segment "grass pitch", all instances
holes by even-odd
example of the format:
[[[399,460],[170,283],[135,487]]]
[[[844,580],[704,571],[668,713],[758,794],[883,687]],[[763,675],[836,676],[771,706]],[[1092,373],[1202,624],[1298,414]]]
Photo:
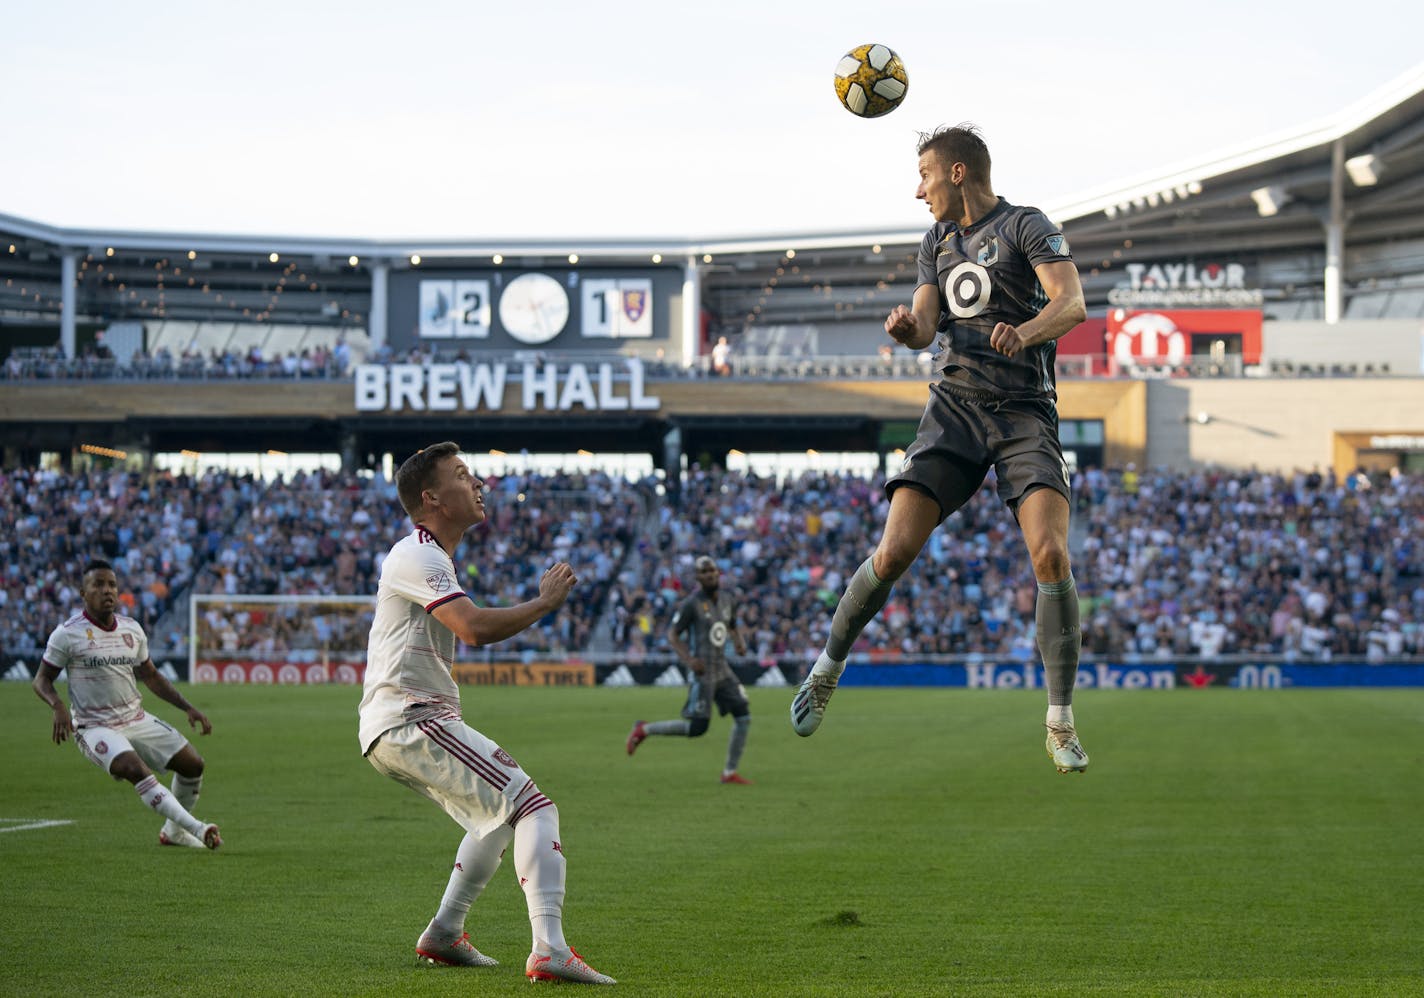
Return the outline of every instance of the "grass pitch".
[[[1076,713],[1092,766],[1085,776],[1056,775],[1041,745],[1042,692],[843,688],[816,737],[797,739],[785,718],[792,691],[751,690],[754,722],[742,770],[754,787],[718,783],[729,723],[719,717],[701,740],[650,738],[630,760],[622,742],[633,720],[676,716],[681,695],[666,689],[466,689],[465,718],[507,747],[559,806],[569,870],[566,935],[595,967],[620,979],[616,993],[640,995],[1424,995],[1424,690],[1083,692]],[[157,847],[158,820],[126,786],[109,782],[70,745],[49,744],[49,714],[24,684],[0,683],[0,757],[7,763],[0,803],[0,993],[16,995],[529,995],[522,971],[530,940],[524,902],[508,858],[469,918],[472,941],[503,964],[495,969],[436,969],[416,963],[413,943],[436,907],[461,832],[440,810],[374,772],[358,755],[354,688],[195,687],[187,691],[215,723],[213,736],[193,739],[209,763],[198,815],[221,824],[226,843],[218,853]],[[11,831],[21,818],[73,823]],[[149,695],[145,702],[175,724],[178,713]]]

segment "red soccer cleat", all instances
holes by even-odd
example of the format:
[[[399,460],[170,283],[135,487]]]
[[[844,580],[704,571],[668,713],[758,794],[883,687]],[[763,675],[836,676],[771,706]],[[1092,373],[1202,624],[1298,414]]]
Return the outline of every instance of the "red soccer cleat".
[[[751,785],[755,782],[743,777],[735,772],[721,774],[720,782],[724,784],[732,784]]]
[[[638,720],[634,725],[627,738],[625,745],[627,754],[633,755],[638,746],[644,741],[647,736],[644,721]]]
[[[617,983],[614,979],[591,968],[571,946],[546,956],[531,953],[526,963],[526,976],[533,982],[545,982],[558,983],[566,981],[580,983],[611,985]]]

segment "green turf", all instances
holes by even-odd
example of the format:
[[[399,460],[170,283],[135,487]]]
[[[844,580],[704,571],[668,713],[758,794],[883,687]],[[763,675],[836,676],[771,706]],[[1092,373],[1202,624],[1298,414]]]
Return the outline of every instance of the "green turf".
[[[755,786],[722,786],[717,780],[729,724],[718,718],[702,740],[651,739],[629,760],[622,743],[632,719],[674,716],[680,695],[667,689],[467,689],[466,719],[506,746],[559,805],[569,870],[566,934],[594,966],[620,979],[619,992],[643,995],[1424,995],[1424,690],[1084,692],[1076,710],[1093,769],[1082,777],[1055,774],[1040,744],[1041,692],[843,689],[815,738],[797,739],[785,718],[791,691],[752,691],[755,724],[742,769]],[[0,834],[0,995],[528,995],[521,968],[530,943],[523,901],[508,859],[470,917],[472,939],[504,964],[488,971],[417,966],[412,945],[436,905],[461,832],[440,810],[372,771],[356,751],[355,689],[200,687],[189,691],[216,724],[213,736],[194,740],[210,765],[198,814],[221,823],[227,843],[217,854],[156,846],[157,820],[126,787],[108,782],[70,746],[48,744],[49,713],[24,684],[0,683],[0,755],[6,765],[0,818],[72,819],[74,825]]]

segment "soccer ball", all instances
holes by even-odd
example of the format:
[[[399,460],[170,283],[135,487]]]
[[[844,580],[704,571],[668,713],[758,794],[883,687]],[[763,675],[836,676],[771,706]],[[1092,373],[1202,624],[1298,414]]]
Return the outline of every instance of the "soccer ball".
[[[887,46],[872,43],[858,46],[843,56],[836,68],[834,81],[837,94],[843,106],[857,116],[869,118],[879,117],[893,111],[901,102],[908,90],[908,77],[903,64],[897,54]]]

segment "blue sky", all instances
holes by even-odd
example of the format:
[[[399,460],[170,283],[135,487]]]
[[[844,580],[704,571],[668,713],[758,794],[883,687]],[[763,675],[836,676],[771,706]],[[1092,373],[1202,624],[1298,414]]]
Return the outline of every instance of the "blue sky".
[[[62,226],[359,237],[690,237],[920,227],[929,217],[914,197],[916,132],[965,119],[981,125],[994,155],[996,190],[1019,203],[1051,204],[1088,190],[1310,123],[1345,107],[1424,62],[1424,8],[1376,1],[1253,5],[1205,0],[1194,4],[995,2],[949,4],[722,0],[702,5],[630,2],[408,3],[194,3],[185,5],[29,4],[7,14],[0,40],[0,211]],[[907,101],[884,119],[858,120],[835,101],[831,71],[846,49],[873,40],[898,50],[911,76]]]

